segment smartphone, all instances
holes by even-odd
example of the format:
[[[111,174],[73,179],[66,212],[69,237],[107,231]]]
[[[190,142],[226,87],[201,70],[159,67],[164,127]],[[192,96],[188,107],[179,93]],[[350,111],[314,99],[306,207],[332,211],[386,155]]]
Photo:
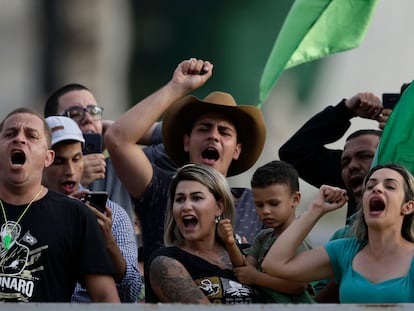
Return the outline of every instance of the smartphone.
[[[383,92],[382,97],[383,108],[388,109],[394,109],[395,106],[398,102],[400,98],[400,94],[398,93],[384,93]]]
[[[89,204],[97,209],[101,212],[104,213],[106,209],[106,204],[108,197],[108,193],[105,191],[92,191],[88,193],[87,193],[83,199],[84,202]]]
[[[95,153],[102,153],[102,135],[97,133],[84,133],[83,136],[85,140],[84,146],[83,149],[83,154],[85,155]]]

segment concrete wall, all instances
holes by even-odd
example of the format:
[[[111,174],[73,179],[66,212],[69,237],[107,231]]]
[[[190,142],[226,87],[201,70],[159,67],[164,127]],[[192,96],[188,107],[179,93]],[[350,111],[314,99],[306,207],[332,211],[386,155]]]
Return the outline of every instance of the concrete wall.
[[[104,311],[108,310],[127,311],[134,311],[138,310],[143,311],[210,311],[214,310],[243,311],[272,311],[276,310],[299,311],[326,311],[330,310],[343,311],[358,311],[367,310],[371,311],[382,310],[382,311],[391,310],[399,311],[412,310],[414,305],[410,304],[386,305],[360,305],[346,304],[342,305],[328,304],[310,304],[293,305],[271,304],[237,305],[194,305],[172,304],[123,304],[119,305],[107,304],[4,304],[0,304],[1,310],[14,311],[39,310],[44,311],[79,311],[83,310],[92,311]]]

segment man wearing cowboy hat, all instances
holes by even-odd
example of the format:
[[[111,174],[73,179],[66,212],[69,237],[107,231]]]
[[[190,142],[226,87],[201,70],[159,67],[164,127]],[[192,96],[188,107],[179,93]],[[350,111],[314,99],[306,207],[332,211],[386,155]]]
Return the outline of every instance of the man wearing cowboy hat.
[[[202,163],[213,167],[226,176],[237,175],[247,170],[256,162],[264,146],[266,131],[263,117],[260,110],[253,106],[238,106],[231,95],[223,92],[213,92],[202,100],[187,94],[200,87],[211,77],[213,66],[209,61],[190,59],[182,62],[178,65],[171,80],[160,89],[134,106],[109,127],[105,135],[105,142],[119,177],[135,201],[135,210],[141,222],[143,239],[144,269],[152,251],[163,244],[163,228],[170,176],[153,166],[140,148],[136,144],[149,127],[165,113],[163,121],[163,141],[168,154],[179,166],[188,163]],[[236,209],[235,229],[238,234],[251,242],[255,234],[263,227],[257,216],[250,189],[234,189]]]

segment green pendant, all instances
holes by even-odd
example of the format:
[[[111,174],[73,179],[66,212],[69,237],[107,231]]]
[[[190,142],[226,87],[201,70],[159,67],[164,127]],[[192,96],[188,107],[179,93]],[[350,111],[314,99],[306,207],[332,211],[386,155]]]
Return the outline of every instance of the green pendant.
[[[10,248],[11,236],[10,234],[6,234],[3,238],[3,245],[6,250],[9,250]]]

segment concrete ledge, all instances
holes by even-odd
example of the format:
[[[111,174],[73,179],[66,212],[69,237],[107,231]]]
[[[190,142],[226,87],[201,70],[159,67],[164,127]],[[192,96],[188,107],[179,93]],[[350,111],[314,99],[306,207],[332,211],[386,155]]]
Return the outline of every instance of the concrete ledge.
[[[224,305],[220,304],[214,305],[169,304],[103,304],[99,303],[83,304],[55,303],[0,303],[0,310],[15,311],[39,310],[46,311],[76,311],[80,310],[97,311],[134,311],[138,310],[143,311],[209,311],[213,310],[246,311],[272,311],[276,310],[307,311],[325,310],[346,311],[354,311],[367,310],[371,311],[382,310],[395,310],[402,311],[414,310],[414,304],[398,304],[392,305],[388,304],[374,305],[369,304],[365,305],[347,304],[288,304],[262,304],[240,305]]]

